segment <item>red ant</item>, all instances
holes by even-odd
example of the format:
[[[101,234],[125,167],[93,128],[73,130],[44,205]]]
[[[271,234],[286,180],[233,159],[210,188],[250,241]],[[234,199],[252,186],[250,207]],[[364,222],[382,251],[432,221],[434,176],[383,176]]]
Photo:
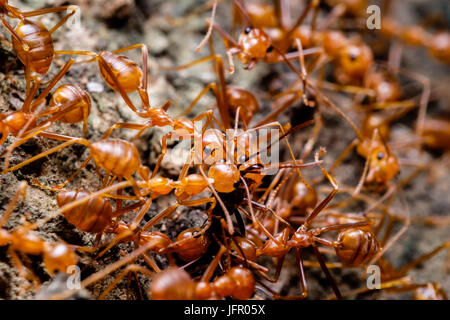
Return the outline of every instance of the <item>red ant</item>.
[[[31,81],[36,79],[30,72],[35,72],[41,75],[47,74],[52,62],[54,55],[59,52],[54,50],[52,34],[68,20],[72,16],[76,13],[77,6],[62,6],[54,8],[43,9],[24,12],[15,7],[9,5],[7,0],[0,0],[0,19],[3,24],[11,34],[13,47],[16,52],[18,57],[25,67],[27,95],[31,86]],[[29,20],[26,18],[52,13],[62,12],[72,10],[54,26],[49,31],[42,23]],[[5,16],[21,20],[15,29],[6,21]]]

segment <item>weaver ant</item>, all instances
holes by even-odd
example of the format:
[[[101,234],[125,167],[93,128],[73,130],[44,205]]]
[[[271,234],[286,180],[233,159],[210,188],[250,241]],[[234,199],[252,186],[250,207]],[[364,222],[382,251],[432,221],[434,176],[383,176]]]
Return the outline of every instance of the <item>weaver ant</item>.
[[[92,56],[93,58],[76,63],[87,63],[97,61],[101,76],[111,89],[118,91],[130,109],[141,117],[146,118],[150,118],[158,125],[158,120],[161,121],[169,117],[165,112],[170,106],[170,100],[160,109],[158,108],[151,109],[148,94],[148,50],[145,44],[140,43],[111,51],[101,51],[97,53],[90,51],[58,51],[57,54],[77,55]],[[119,54],[136,48],[140,48],[142,57],[142,68],[129,58]],[[127,94],[138,91],[143,107],[142,111],[137,109]]]
[[[33,282],[35,288],[39,286],[40,282],[38,278],[33,272],[23,265],[17,253],[18,252],[31,255],[42,255],[45,268],[50,275],[54,275],[56,271],[63,272],[67,272],[69,266],[77,265],[78,257],[75,252],[74,246],[69,245],[62,241],[54,242],[49,242],[45,241],[31,231],[39,224],[27,222],[25,215],[21,220],[21,225],[10,231],[2,228],[7,222],[17,203],[21,196],[24,200],[26,195],[27,182],[21,181],[16,192],[2,216],[0,220],[0,246],[9,245],[8,252],[11,258],[13,265],[17,269],[20,276]]]
[[[72,84],[67,84],[59,86],[52,95],[50,101],[49,106],[46,110],[42,111],[38,108],[47,95],[56,84],[69,69],[74,62],[73,60],[69,60],[49,84],[36,99],[32,101],[33,97],[39,86],[40,80],[36,80],[30,93],[24,102],[20,111],[14,111],[1,115],[0,126],[0,134],[1,132],[0,145],[6,140],[10,132],[18,138],[2,153],[7,152],[4,164],[4,173],[9,165],[10,156],[13,150],[25,142],[37,135],[49,138],[54,138],[53,134],[46,131],[54,122],[59,121],[65,123],[77,123],[83,120],[83,131],[86,138],[87,132],[87,122],[91,107],[91,101],[87,92],[76,85]],[[39,118],[46,117],[50,115],[50,117],[39,123],[35,122]]]
[[[8,0],[2,0],[0,3],[0,20],[6,28],[11,34],[12,38],[12,45],[18,57],[25,67],[26,83],[26,93],[28,94],[31,87],[31,81],[37,78],[30,73],[34,72],[43,75],[47,74],[52,62],[54,55],[59,52],[54,50],[52,34],[68,20],[72,16],[76,13],[77,6],[63,6],[52,8],[36,10],[24,12],[8,4]],[[29,20],[26,18],[38,16],[50,13],[66,12],[72,10],[54,26],[49,31],[42,23]],[[15,29],[6,21],[5,16],[12,18],[21,20]]]

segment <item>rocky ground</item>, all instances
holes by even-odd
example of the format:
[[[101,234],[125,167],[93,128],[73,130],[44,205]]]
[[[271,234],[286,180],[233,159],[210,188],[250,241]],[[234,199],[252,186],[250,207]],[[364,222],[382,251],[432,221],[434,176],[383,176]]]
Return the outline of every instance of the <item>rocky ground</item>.
[[[210,11],[197,15],[179,25],[174,25],[167,17],[182,17],[197,7],[201,1],[126,0],[100,1],[71,0],[82,9],[80,29],[63,27],[54,34],[55,46],[58,50],[113,50],[136,43],[146,43],[149,51],[149,87],[150,101],[153,106],[162,106],[168,99],[173,102],[170,112],[175,115],[184,109],[209,82],[217,81],[209,63],[179,72],[162,71],[161,66],[180,65],[207,55],[207,47],[197,54],[194,49],[205,33],[205,23]],[[423,172],[403,190],[408,209],[397,201],[392,209],[404,215],[408,211],[412,218],[435,216],[450,219],[450,172],[448,164],[448,155],[427,151],[423,157],[433,164],[433,180],[429,171]],[[118,94],[112,91],[102,80],[95,63],[75,65],[64,78],[63,83],[76,83],[88,91],[92,99],[92,107],[88,125],[88,139],[96,142],[112,124],[119,122],[144,122],[125,105]],[[14,172],[0,176],[0,211],[4,210],[15,192],[19,181],[37,178],[42,184],[53,185],[63,182],[83,161],[89,152],[84,146],[74,145]],[[271,100],[268,93],[278,91],[295,78],[283,65],[268,66],[261,63],[251,72],[245,71],[238,63],[235,74],[226,77],[230,83],[251,89],[262,105],[260,118],[270,110]],[[403,67],[422,74],[432,79],[433,99],[429,106],[429,114],[449,116],[449,67],[432,60],[423,50],[408,47],[404,50]],[[408,230],[385,255],[396,266],[401,266],[449,239],[450,225],[434,226],[412,223]],[[0,51],[0,111],[20,110],[25,97],[24,73],[11,48],[2,44]],[[396,0],[392,12],[404,24],[423,22],[425,16],[435,16],[435,24],[448,28],[450,7],[446,1],[400,1]],[[326,147],[328,151],[325,157],[326,165],[330,164],[354,138],[354,133],[346,123],[332,111],[324,110],[324,128],[316,145]],[[26,200],[20,202],[6,226],[9,230],[17,226],[22,216],[28,212],[33,222],[54,213],[57,209],[54,193],[29,185]],[[24,293],[19,290],[25,282],[11,265],[7,247],[0,247],[0,299],[30,299],[36,295],[31,289]],[[95,236],[78,230],[59,216],[36,231],[46,241],[62,240],[81,246],[91,246]],[[450,294],[450,279],[443,269],[447,253],[442,252],[410,273],[417,283],[433,281],[439,282],[446,292]],[[173,238],[184,228],[201,225],[205,216],[200,209],[180,209],[174,217],[155,226]],[[163,130],[151,128],[137,142],[143,164],[152,167],[161,150],[160,141]],[[82,256],[83,276],[87,276],[120,258],[124,253],[132,250],[132,245],[124,243],[115,247],[101,259],[92,262],[88,256]],[[341,185],[355,186],[364,165],[362,159],[353,154],[337,171],[336,179]],[[11,159],[13,165],[60,143],[42,138],[34,138],[15,150]],[[283,294],[295,294],[299,289],[299,278],[296,272],[294,256],[286,260],[280,281],[273,287]],[[307,268],[307,275],[311,299],[323,299],[332,293],[322,272],[316,268]],[[92,163],[70,184],[70,189],[83,188],[93,191],[101,186]],[[342,291],[362,286],[358,270],[332,270]],[[291,122],[295,124],[311,118],[311,112],[305,111],[305,107],[298,103],[279,117],[281,123]],[[130,290],[127,290],[127,281],[123,281],[107,298],[112,299],[140,298],[136,281],[132,280]],[[393,125],[393,137],[402,137],[412,132],[412,125],[418,114],[414,111]],[[50,279],[39,257],[21,256],[25,265],[33,270],[46,286]],[[23,10],[68,4],[68,1],[9,1]],[[55,123],[50,130],[77,137],[82,135],[81,126]],[[97,297],[113,279],[114,274],[88,288],[85,297]],[[226,2],[219,7],[217,22],[227,30],[230,26],[230,8]],[[365,299],[386,299],[411,298],[410,294],[394,294],[379,292],[358,296]],[[146,220],[175,200],[165,196],[152,204]],[[177,177],[180,166],[165,160],[160,174],[173,178]],[[309,128],[290,137],[291,143],[299,148],[311,132]],[[213,105],[213,95],[207,95],[194,110],[193,115]],[[349,101],[339,96],[339,104],[355,119],[360,119],[362,114],[350,111]],[[402,158],[413,159],[419,157],[413,150],[405,149],[397,151]],[[54,75],[67,58],[62,56],[56,59],[48,77]],[[113,136],[130,139],[135,132],[119,129]],[[49,15],[41,20],[45,25],[52,26],[57,19],[57,15]],[[125,53],[135,61],[141,61],[139,49]],[[143,289],[148,287],[150,280],[143,276],[138,276]],[[219,52],[223,52],[222,43],[214,37]],[[401,177],[407,176],[411,169],[403,168]],[[319,176],[321,171],[313,169],[313,176]],[[9,137],[2,148],[12,142],[13,138]],[[9,39],[3,27],[0,31]],[[129,214],[122,217],[126,220],[130,218]],[[36,297],[46,297],[42,292]]]

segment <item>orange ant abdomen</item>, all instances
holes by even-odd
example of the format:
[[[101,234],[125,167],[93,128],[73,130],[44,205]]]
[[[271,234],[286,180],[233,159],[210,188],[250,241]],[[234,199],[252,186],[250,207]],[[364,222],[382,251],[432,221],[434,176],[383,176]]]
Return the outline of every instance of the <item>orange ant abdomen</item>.
[[[246,90],[237,87],[231,86],[227,86],[226,91],[227,99],[230,110],[234,117],[239,106],[240,108],[240,118],[244,123],[248,124],[256,113],[259,111],[259,104],[257,100],[253,94]]]
[[[16,28],[16,32],[29,48],[26,50],[16,38],[12,36],[12,41],[13,47],[16,52],[18,57],[22,63],[33,71],[42,74],[46,74],[49,69],[50,68],[54,53],[53,41],[50,33],[42,23],[24,19],[20,22]]]
[[[75,85],[70,84],[66,84],[61,86],[56,90],[52,96],[49,104],[51,108],[62,106],[66,108],[74,106],[74,109],[68,112],[63,114],[58,120],[65,123],[76,123],[81,122],[84,118],[85,114],[89,114],[91,109],[91,101],[89,96],[86,91]]]
[[[362,229],[348,229],[339,233],[337,241],[337,245],[335,248],[336,253],[341,262],[348,266],[359,266],[370,260],[380,249],[379,244],[374,234],[370,231]]]
[[[301,180],[298,180],[293,186],[290,193],[288,200],[292,206],[291,211],[291,215],[307,215],[307,209],[311,209],[315,208],[317,204],[318,198],[316,191],[312,188],[308,188]]]
[[[184,240],[181,244],[177,245],[175,250],[180,258],[184,261],[191,261],[196,259],[202,256],[206,252],[209,245],[209,239],[204,234],[196,235],[202,229],[198,228],[189,228],[182,232],[177,236],[176,243]]]
[[[126,93],[130,93],[136,91],[140,88],[143,75],[141,68],[133,61],[126,57],[122,55],[118,55],[108,51],[102,51],[97,54],[108,64],[120,85]],[[113,90],[117,91],[119,90],[111,77],[100,64],[100,72],[102,76],[105,81]]]
[[[151,298],[154,300],[191,300],[195,298],[195,284],[190,275],[183,269],[169,267],[168,269],[156,274],[152,281],[151,290]]]
[[[232,298],[241,300],[245,300],[251,298],[254,292],[255,288],[255,281],[252,272],[248,269],[240,267],[234,267],[226,274],[232,279],[233,279],[236,284],[236,288],[232,294]]]
[[[450,121],[445,119],[433,118],[425,118],[424,124],[422,132],[422,136],[425,138],[424,142],[427,147],[437,149],[450,150]]]
[[[157,252],[161,252],[171,244],[172,242],[168,236],[163,233],[159,232],[142,232],[139,236],[139,245],[144,245],[149,242],[151,241],[156,243],[152,248],[153,251]]]
[[[141,166],[137,149],[133,144],[127,141],[119,139],[104,139],[91,144],[91,151],[94,159],[97,164],[107,171],[121,177],[129,177],[135,173]]]
[[[112,208],[109,202],[104,197],[96,197],[63,213],[68,222],[83,231],[94,233],[102,232],[106,227],[110,225],[112,218]],[[61,207],[71,202],[87,197],[90,193],[83,191],[62,191],[58,193],[56,198],[58,206]]]
[[[236,243],[233,241],[231,242],[230,249],[235,253],[239,255],[243,254],[246,259],[252,261],[256,261],[257,257],[256,252],[256,245],[250,240],[246,238],[242,237],[235,237]]]

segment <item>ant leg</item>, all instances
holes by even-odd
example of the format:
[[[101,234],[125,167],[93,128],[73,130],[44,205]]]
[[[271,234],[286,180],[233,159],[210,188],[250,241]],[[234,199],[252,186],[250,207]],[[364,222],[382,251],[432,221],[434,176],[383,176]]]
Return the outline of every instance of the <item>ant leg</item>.
[[[174,213],[177,208],[181,205],[190,207],[191,206],[197,206],[202,205],[208,203],[212,203],[212,208],[214,208],[216,201],[217,200],[213,197],[209,197],[211,198],[206,198],[194,200],[184,200],[180,201],[169,207],[165,209],[153,217],[150,221],[146,223],[142,229],[142,231],[146,231],[156,224],[157,223],[162,219]],[[207,211],[211,211],[212,209],[211,208]]]
[[[45,88],[31,105],[26,105],[26,110],[30,109],[30,111],[34,112],[38,106],[42,103],[53,88],[68,71],[75,62],[71,57],[49,83],[46,88]],[[25,102],[24,105],[25,107]]]
[[[8,220],[16,205],[20,196],[25,200],[26,194],[26,190],[28,186],[27,182],[22,180],[19,184],[19,185],[15,194],[11,200],[7,208],[3,214],[0,220],[0,228],[2,228]]]
[[[266,280],[272,283],[276,283],[278,280],[281,273],[283,264],[285,258],[285,254],[281,257],[277,258],[276,266],[276,270],[274,275],[272,277],[260,271],[258,271],[258,274]]]
[[[214,1],[213,4],[211,16],[207,32],[205,36],[196,48],[195,51],[198,52],[201,50],[210,38],[212,33],[213,26],[216,12],[216,9],[218,4],[218,0],[212,0]]]
[[[73,138],[73,139],[48,150],[37,155],[21,163],[10,168],[6,171],[2,172],[5,173],[10,171],[14,171],[28,164],[46,156],[69,146],[76,143],[84,145],[88,147],[92,146],[91,145],[90,141],[87,140],[82,138]]]
[[[351,144],[347,146],[347,147],[343,152],[334,162],[330,170],[330,174],[333,174],[337,167],[341,166],[340,165],[349,154],[352,150],[354,148],[359,144],[359,140],[354,140]]]
[[[32,138],[38,135],[43,131],[48,128],[53,124],[49,122],[45,124],[27,132],[26,133],[22,138],[20,134],[18,138],[20,138],[21,139],[17,139],[9,146],[2,152],[2,154],[6,152],[6,156],[5,156],[3,168],[3,172],[7,172],[8,170],[9,165],[10,161],[10,158],[15,148],[19,147],[21,145]]]
[[[380,138],[377,127],[373,132],[371,141],[367,156],[366,157],[364,168],[360,179],[354,191],[353,195],[358,195],[363,186],[370,166],[371,165],[370,161],[372,153],[374,148],[375,143],[375,139],[378,135]]]
[[[322,118],[320,113],[316,112],[314,116],[314,127],[312,131],[312,136],[308,139],[303,148],[300,158],[300,160],[305,161],[307,157],[308,157],[312,150],[316,141],[317,141],[319,134],[323,126]]]
[[[274,3],[275,11],[279,25],[280,25],[281,29],[286,30],[288,30],[291,24],[290,8],[290,4],[289,1],[283,0],[275,0]]]
[[[147,269],[139,265],[133,264],[127,266],[114,280],[101,294],[98,298],[98,300],[102,300],[106,298],[110,291],[115,287],[116,287],[118,283],[122,280],[124,276],[129,275],[130,272],[139,272],[148,276],[151,277],[153,276],[153,273]]]
[[[20,277],[33,282],[33,286],[36,290],[39,287],[40,283],[39,278],[29,269],[24,266],[16,252],[10,247],[8,250],[8,252],[11,258],[11,261],[15,269],[17,270]],[[22,285],[21,287],[22,295],[26,289]]]
[[[279,128],[282,134],[280,138],[279,139],[283,138],[288,149],[289,154],[294,164],[298,164],[299,162],[295,157],[293,151],[287,138],[287,134],[285,130],[281,124],[277,121],[270,123],[262,125],[263,126],[258,126],[248,130],[247,132],[252,131],[256,131],[260,129],[268,127],[275,126]],[[311,186],[307,183],[302,174],[300,168],[296,167],[296,171],[302,181],[308,189],[311,189]],[[271,144],[265,149],[267,149],[273,144]],[[299,126],[297,127],[302,127],[302,124]]]
[[[116,123],[110,127],[104,134],[101,139],[106,139],[111,135],[114,130],[118,129],[122,129],[141,130],[152,127],[152,125],[146,124],[125,123],[124,123]]]
[[[203,282],[209,282],[215,271],[223,255],[227,250],[223,245],[221,245],[219,251],[210,263],[202,276],[200,281]]]
[[[371,289],[367,287],[365,287],[349,291],[341,294],[342,298],[343,297],[353,296],[369,292],[372,292],[376,290],[395,288],[395,287],[399,286],[399,288],[402,288],[402,286],[409,286],[411,281],[410,277],[404,277],[402,278],[393,280],[380,283],[380,288],[378,289]],[[334,297],[335,296],[326,298],[326,300],[336,298]],[[405,291],[412,290],[415,288],[409,288],[408,290],[403,290]]]
[[[27,52],[28,52],[30,48],[22,38],[6,20],[3,16],[0,16],[0,19],[2,23],[5,27],[11,34],[11,36],[15,38],[20,44],[26,53]]]
[[[402,276],[403,275],[404,275],[410,270],[427,260],[431,258],[442,250],[445,249],[450,249],[450,241],[447,241],[428,253],[425,254],[411,262],[401,268],[397,273]]]
[[[305,222],[302,227],[307,227],[310,223],[327,205],[334,197],[337,193],[339,189],[338,185],[334,178],[326,171],[320,163],[318,163],[319,168],[321,169],[322,173],[329,181],[333,187],[333,189],[326,198],[322,200],[312,212],[307,215]],[[321,149],[315,154],[315,158],[316,162],[320,159],[318,158],[325,153],[325,149]]]
[[[218,89],[216,83],[209,83],[196,97],[186,109],[181,113],[176,116],[178,117],[182,117],[187,115],[204,95],[210,90],[213,91],[214,94],[217,100]]]
[[[342,296],[337,286],[335,281],[327,267],[317,247],[313,244],[312,245],[313,249],[317,259],[318,259],[319,263],[327,278],[327,279],[331,286],[334,292],[337,299],[342,299]]]
[[[63,18],[53,27],[49,31],[50,35],[51,34],[57,29],[61,26],[73,15],[77,12],[77,6],[71,6],[61,6],[60,7],[43,9],[42,9],[25,12],[21,12],[22,17],[33,17],[50,13],[54,13],[66,11],[67,12],[71,8],[71,12],[69,13]]]

